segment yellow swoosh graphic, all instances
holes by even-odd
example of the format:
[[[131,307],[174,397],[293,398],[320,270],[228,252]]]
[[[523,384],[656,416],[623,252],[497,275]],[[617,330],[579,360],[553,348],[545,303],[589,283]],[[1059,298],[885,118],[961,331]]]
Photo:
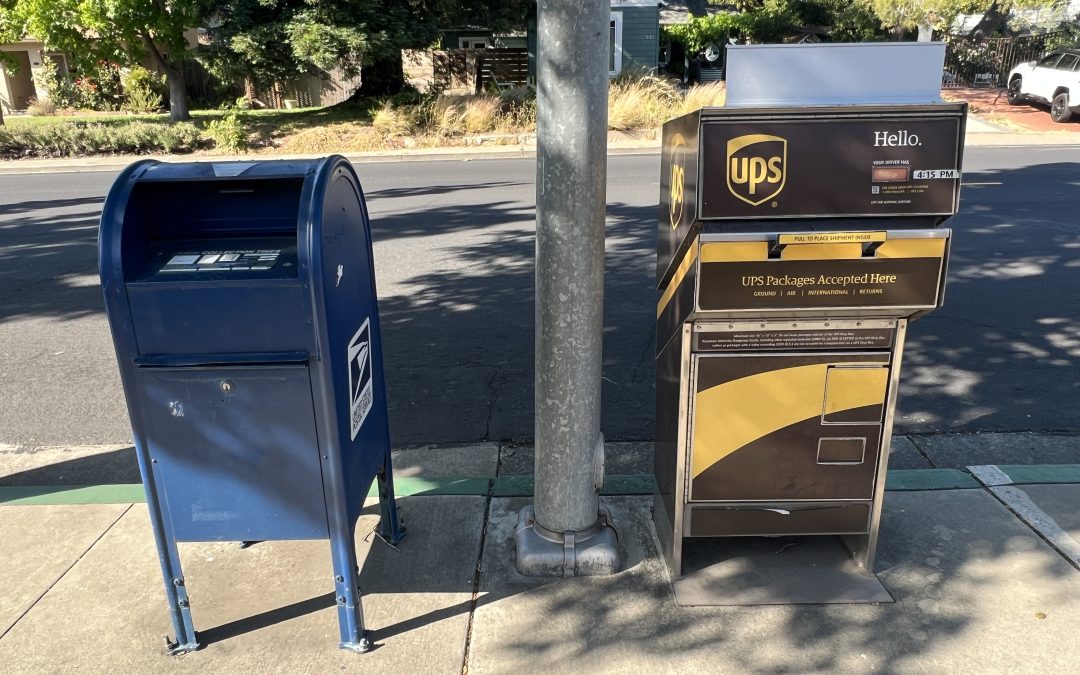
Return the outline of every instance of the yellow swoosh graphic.
[[[724,383],[696,394],[695,401],[692,464],[692,476],[697,477],[711,466],[742,447],[764,436],[801,421],[827,414],[858,407],[883,404],[888,380],[888,367],[835,367],[860,365],[832,363],[800,366],[764,372]],[[826,396],[826,381],[833,366],[831,392]]]

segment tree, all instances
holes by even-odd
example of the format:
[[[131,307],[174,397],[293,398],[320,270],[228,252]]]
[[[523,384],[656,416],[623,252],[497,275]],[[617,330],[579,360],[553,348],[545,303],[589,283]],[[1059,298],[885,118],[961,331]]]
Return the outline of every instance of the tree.
[[[829,39],[836,41],[870,41],[884,39],[885,35],[880,23],[867,6],[845,0],[739,0],[733,4],[737,12],[716,13],[705,17],[694,17],[686,24],[666,26],[665,32],[692,52],[699,52],[711,43],[721,44],[729,38],[746,39],[756,43],[777,42],[794,33],[800,27],[827,28]]]
[[[13,0],[0,0],[0,44],[16,41],[12,37],[13,35],[20,34],[12,10]],[[0,50],[0,68],[17,69],[19,65],[11,57],[4,52]],[[0,99],[0,125],[4,125],[3,110],[3,103]]]
[[[191,56],[192,50],[185,36],[185,31],[200,26],[213,7],[213,0],[0,0],[0,36],[0,42],[21,39],[29,34],[42,41],[47,49],[67,53],[75,70],[87,70],[96,62],[107,61],[130,66],[146,63],[165,77],[169,91],[170,116],[173,121],[190,119],[183,66],[183,60]]]
[[[804,25],[828,27],[828,39],[833,42],[864,42],[881,41],[888,38],[888,32],[874,13],[866,4],[849,0],[807,0],[798,4],[800,18]]]
[[[905,29],[919,29],[919,41],[930,41],[934,30],[943,31],[949,29],[960,14],[982,13],[995,9],[1006,15],[1013,7],[1052,7],[1061,0],[862,0],[867,3],[885,26],[894,30],[897,40]]]
[[[223,75],[250,79],[256,83],[267,84],[315,69],[328,70],[339,68],[348,76],[361,75],[360,96],[385,95],[399,91],[404,83],[401,61],[401,50],[429,47],[443,30],[459,26],[480,26],[497,32],[515,28],[523,29],[533,0],[485,0],[463,3],[453,0],[229,0],[218,5],[207,56],[214,69]]]

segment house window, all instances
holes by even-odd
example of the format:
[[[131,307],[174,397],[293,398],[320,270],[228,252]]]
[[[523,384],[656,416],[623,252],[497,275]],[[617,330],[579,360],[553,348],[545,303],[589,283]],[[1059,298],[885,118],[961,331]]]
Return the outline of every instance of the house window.
[[[485,37],[459,37],[459,48],[464,49],[486,49],[490,46],[489,38]]]
[[[611,17],[609,25],[609,76],[617,76],[622,70],[622,22],[623,18],[621,12],[611,12]]]

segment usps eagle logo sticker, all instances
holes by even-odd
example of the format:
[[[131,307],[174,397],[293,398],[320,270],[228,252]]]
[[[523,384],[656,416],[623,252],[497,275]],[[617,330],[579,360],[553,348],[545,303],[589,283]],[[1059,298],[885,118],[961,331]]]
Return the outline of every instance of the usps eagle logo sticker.
[[[349,342],[348,347],[351,439],[355,440],[357,435],[373,406],[373,380],[372,375],[370,319],[365,319],[364,323]]]

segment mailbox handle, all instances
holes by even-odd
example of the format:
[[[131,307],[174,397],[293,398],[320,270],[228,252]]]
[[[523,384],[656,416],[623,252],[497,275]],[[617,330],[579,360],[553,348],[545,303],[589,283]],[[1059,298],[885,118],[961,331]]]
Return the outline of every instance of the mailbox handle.
[[[844,508],[850,505],[846,503],[826,504],[828,503],[808,503],[806,504],[786,504],[782,506],[750,505],[740,504],[741,505],[721,506],[719,510],[732,511],[766,511],[776,513],[780,515],[791,515],[792,512],[810,510],[824,510]]]
[[[305,352],[274,352],[270,353],[210,354],[173,354],[142,356],[137,357],[132,361],[136,367],[182,367],[215,366],[268,365],[307,364],[309,360],[309,354]]]

